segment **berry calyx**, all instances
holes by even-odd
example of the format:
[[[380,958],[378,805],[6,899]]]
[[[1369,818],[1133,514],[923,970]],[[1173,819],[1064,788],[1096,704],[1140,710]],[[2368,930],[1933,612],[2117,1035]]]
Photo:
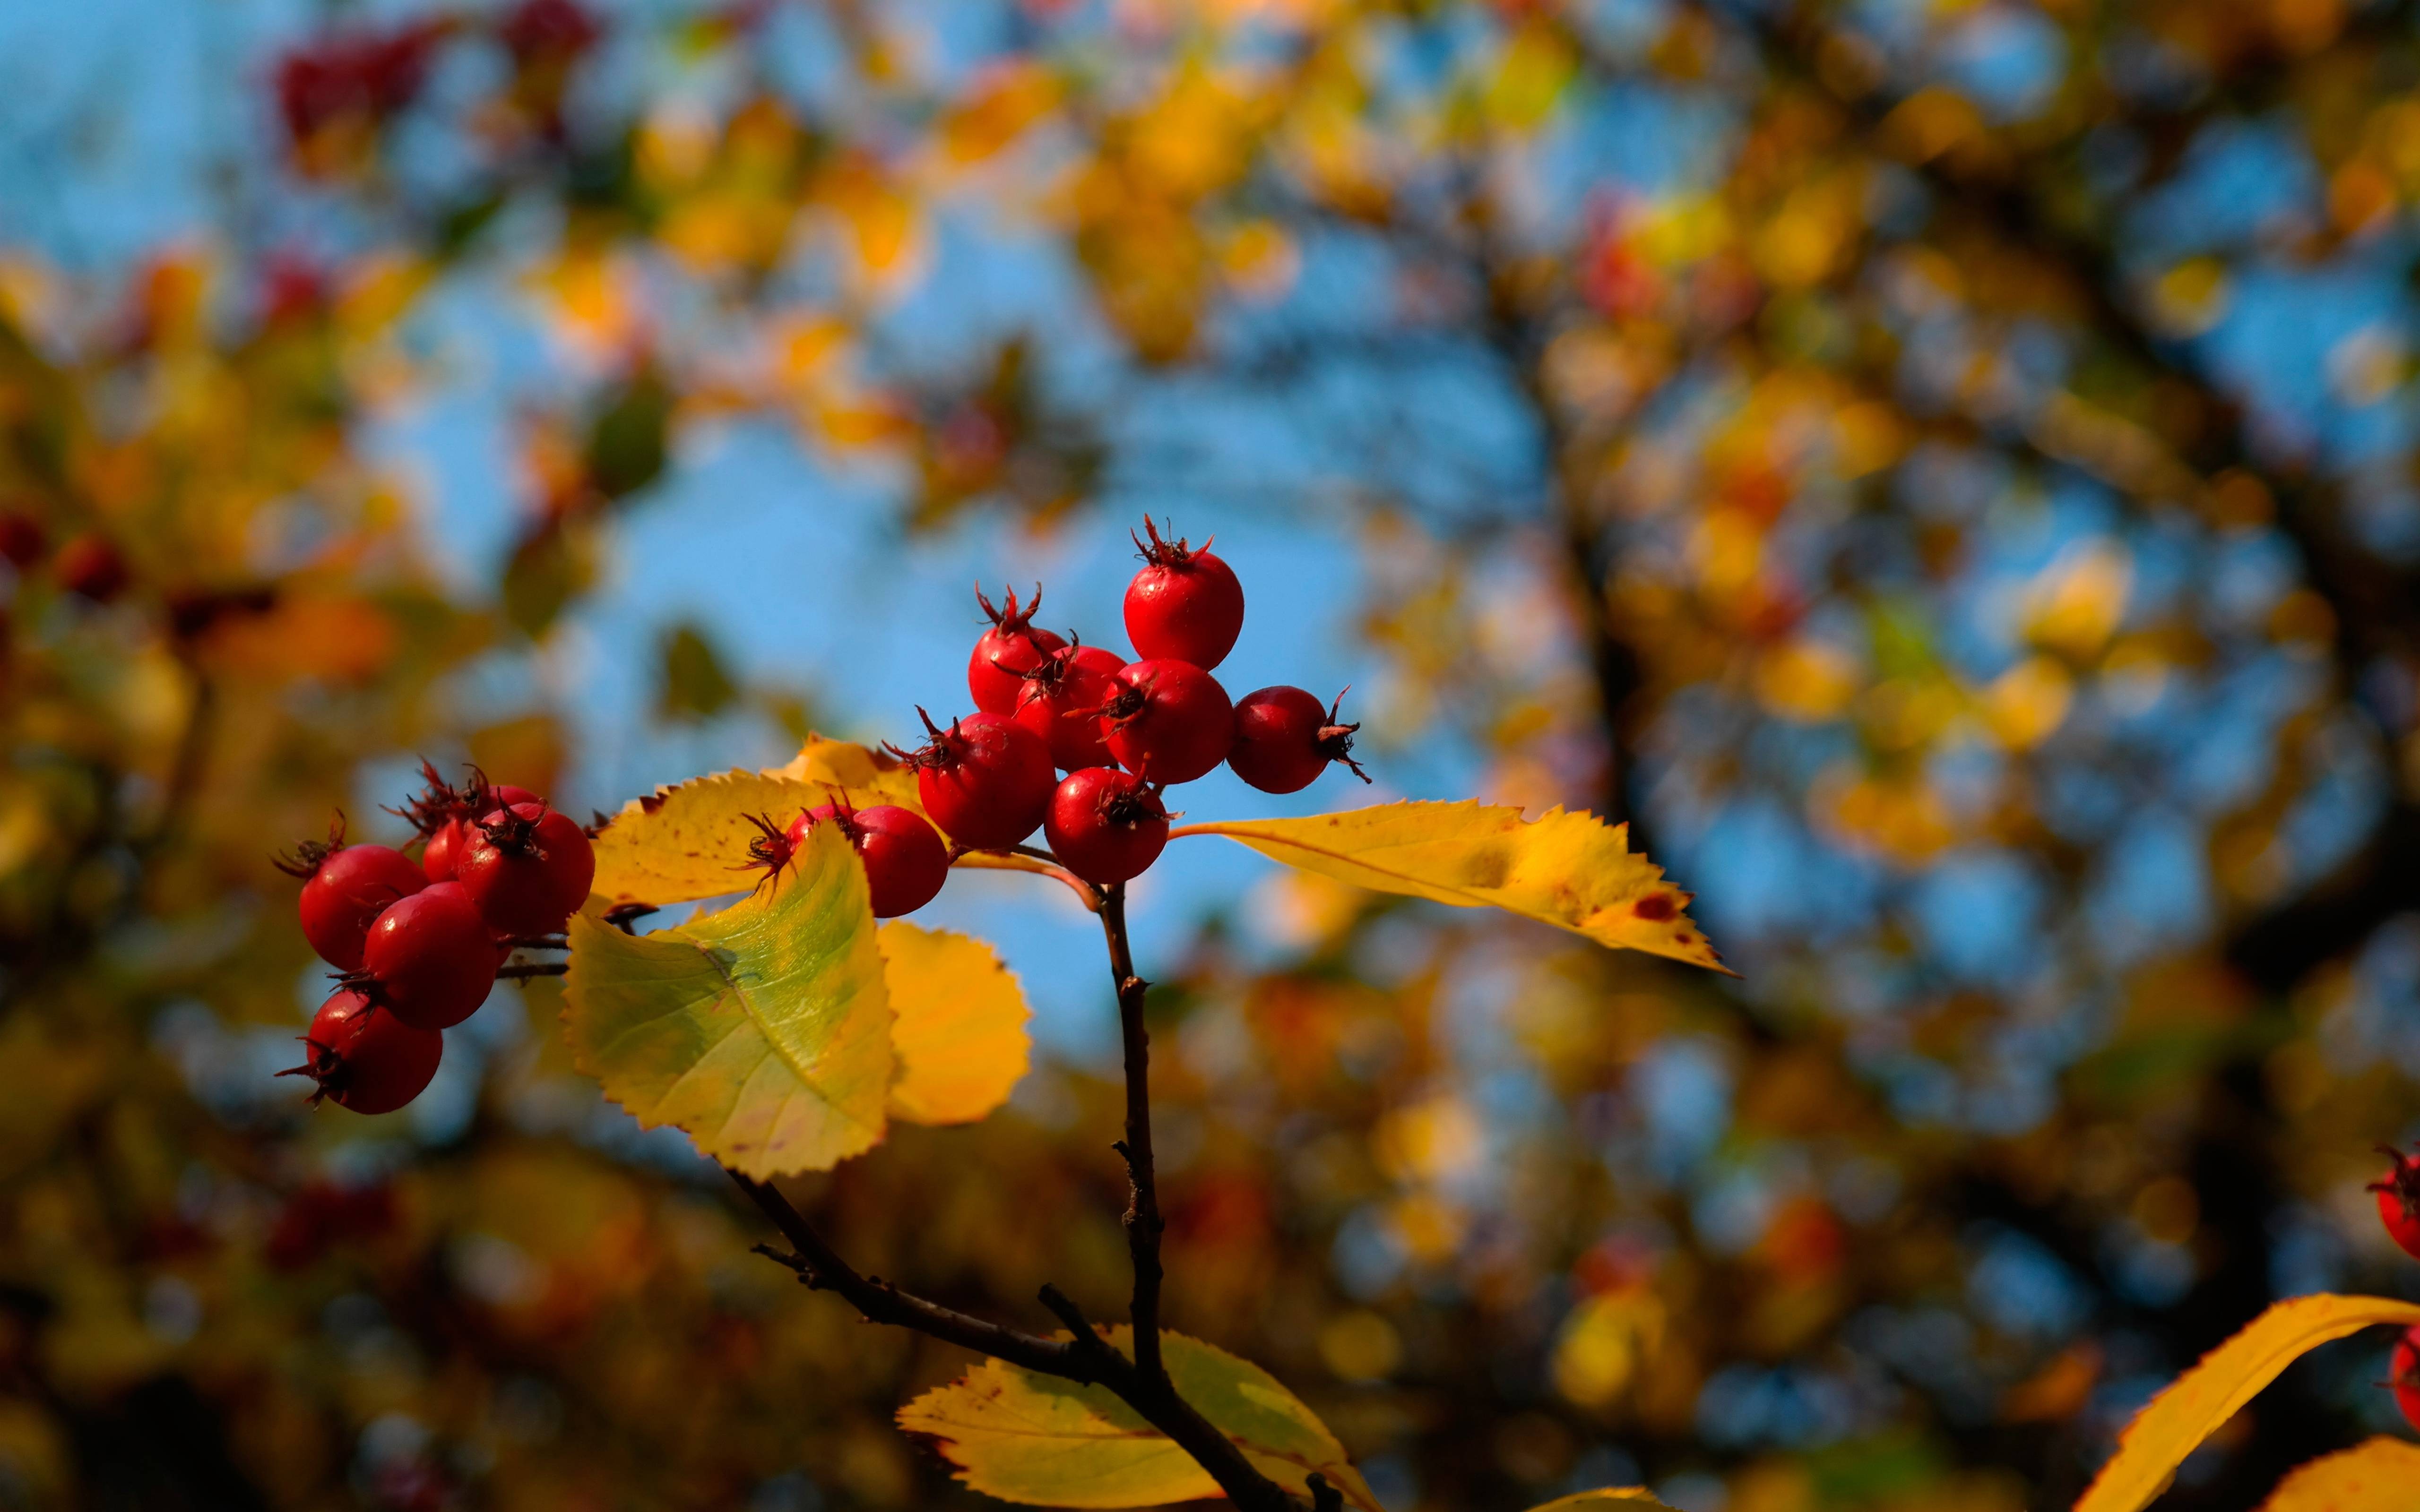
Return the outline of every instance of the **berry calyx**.
[[[325,1098],[363,1115],[391,1112],[411,1103],[432,1081],[442,1053],[442,1036],[437,1032],[412,1027],[375,1003],[362,988],[340,987],[318,1011],[305,1036],[306,1062],[277,1074],[310,1076],[317,1085],[309,1100],[315,1105]]]
[[[487,921],[459,882],[437,883],[386,909],[370,928],[355,985],[363,986],[373,1000],[412,1027],[435,1032],[469,1018],[483,1003],[508,951],[491,934]]]
[[[803,844],[812,827],[827,822],[837,825],[858,854],[865,871],[872,914],[878,919],[898,917],[917,910],[936,897],[947,879],[950,864],[946,844],[929,822],[912,810],[893,804],[853,809],[843,799],[803,811],[780,834],[784,858]]]
[[[2394,1392],[2397,1405],[2407,1422],[2416,1430],[2420,1430],[2420,1325],[2407,1330],[2390,1354],[2390,1372],[2388,1384]]]
[[[362,967],[364,944],[374,920],[392,903],[419,892],[427,884],[420,867],[393,848],[372,844],[346,845],[343,837],[343,815],[332,821],[328,841],[302,842],[293,855],[274,858],[278,869],[305,881],[297,904],[302,932],[318,955],[347,972]]]
[[[424,788],[400,810],[388,810],[412,824],[425,839],[421,865],[429,882],[455,880],[459,859],[473,839],[477,821],[496,810],[526,802],[542,802],[538,795],[513,784],[490,784],[479,768],[472,767],[468,782],[458,788],[444,781],[431,763],[422,762]]]
[[[1040,826],[1056,783],[1048,750],[1041,738],[1008,717],[985,711],[954,720],[946,732],[937,727],[920,705],[918,712],[928,733],[928,743],[913,753],[887,747],[917,772],[920,800],[926,814],[957,846],[976,850],[1005,850],[1022,841]]]
[[[1158,856],[1167,841],[1171,819],[1157,792],[1138,776],[1108,766],[1094,766],[1071,773],[1055,790],[1046,821],[1046,831],[1053,853],[1066,868],[1083,880],[1101,886],[1126,881],[1147,870]]]
[[[2366,1188],[2376,1194],[2381,1219],[2388,1233],[2406,1253],[2420,1259],[2420,1161],[2391,1148],[2380,1146],[2380,1152],[2387,1155],[2395,1165],[2383,1180]]]
[[[978,586],[976,600],[993,625],[979,640],[970,656],[968,673],[970,690],[979,710],[1003,716],[1015,714],[1028,674],[1067,642],[1051,631],[1033,628],[1030,622],[1040,608],[1042,590],[1038,583],[1031,599],[1021,608],[1014,591],[1004,592],[1004,607],[996,607]]]
[[[1124,623],[1140,659],[1180,659],[1206,671],[1216,667],[1233,649],[1244,621],[1244,594],[1233,569],[1209,550],[1210,541],[1193,550],[1182,537],[1170,544],[1147,516],[1145,525],[1150,544],[1134,538],[1146,565],[1135,576],[1124,598]]]
[[[1233,706],[1219,683],[1198,665],[1184,660],[1156,659],[1129,663],[1114,673],[1115,692],[1098,709],[1105,744],[1112,758],[1134,773],[1160,787],[1189,780],[1206,774],[1225,759],[1233,743]]]
[[[597,868],[590,840],[577,821],[539,801],[506,805],[489,813],[477,823],[456,864],[456,877],[495,934],[508,936],[558,933],[586,899]]]
[[[1117,693],[1113,675],[1125,664],[1123,658],[1105,649],[1078,642],[1054,650],[1026,675],[1013,717],[1016,722],[1045,739],[1054,765],[1064,772],[1114,764],[1103,738],[1096,711]]]
[[[1237,701],[1234,708],[1233,743],[1226,758],[1231,768],[1250,786],[1275,795],[1296,792],[1311,783],[1331,762],[1342,762],[1366,783],[1373,780],[1351,755],[1351,738],[1360,725],[1339,720],[1342,694],[1324,710],[1313,694],[1295,687],[1280,686],[1255,690]]]

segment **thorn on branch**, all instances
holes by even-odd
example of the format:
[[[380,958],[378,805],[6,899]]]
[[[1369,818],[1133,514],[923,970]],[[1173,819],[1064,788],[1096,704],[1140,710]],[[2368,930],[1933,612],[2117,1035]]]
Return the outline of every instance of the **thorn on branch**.
[[[799,1256],[776,1250],[770,1245],[761,1243],[752,1246],[752,1252],[770,1259],[794,1271],[799,1282],[812,1289],[824,1289],[825,1285],[810,1263]]]

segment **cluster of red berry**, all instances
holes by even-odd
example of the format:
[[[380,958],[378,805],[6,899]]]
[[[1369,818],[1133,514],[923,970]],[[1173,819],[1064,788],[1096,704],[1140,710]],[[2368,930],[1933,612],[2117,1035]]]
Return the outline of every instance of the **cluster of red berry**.
[[[1124,595],[1124,620],[1137,660],[1032,625],[1041,589],[1023,606],[1012,592],[999,607],[979,591],[976,598],[992,624],[970,655],[967,681],[977,711],[940,728],[920,708],[929,740],[915,751],[890,748],[915,770],[925,819],[901,807],[820,806],[778,832],[768,819],[753,852],[759,863],[778,869],[816,822],[837,821],[864,860],[875,915],[887,918],[912,911],[939,893],[952,859],[933,822],[963,851],[1011,851],[1041,828],[1056,859],[1078,877],[1102,887],[1129,880],[1152,866],[1169,836],[1166,788],[1202,777],[1224,761],[1244,781],[1271,794],[1297,792],[1337,761],[1367,779],[1350,754],[1353,726],[1301,687],[1273,686],[1233,701],[1211,672],[1230,653],[1243,626],[1245,594],[1232,568],[1207,548],[1164,539],[1147,519],[1148,545],[1136,537],[1144,563]]]
[[[2376,1193],[2380,1216],[2389,1235],[2408,1255],[2420,1259],[2420,1161],[2391,1148],[2380,1148],[2395,1164],[2384,1179],[2368,1188]],[[2393,1389],[2400,1412],[2414,1429],[2420,1429],[2420,1325],[2408,1330],[2391,1353],[2388,1385]]]
[[[424,765],[427,787],[400,811],[421,833],[419,859],[385,845],[343,843],[341,817],[327,842],[307,842],[278,866],[303,880],[299,907],[302,931],[318,956],[340,969],[339,986],[318,1010],[305,1037],[308,1059],[287,1073],[312,1076],[319,1097],[362,1113],[390,1112],[412,1101],[432,1080],[442,1052],[442,1030],[464,1021],[480,1007],[514,949],[559,947],[558,933],[587,897],[596,866],[589,837],[581,825],[525,788],[489,784],[475,771],[467,786],[454,787]]]

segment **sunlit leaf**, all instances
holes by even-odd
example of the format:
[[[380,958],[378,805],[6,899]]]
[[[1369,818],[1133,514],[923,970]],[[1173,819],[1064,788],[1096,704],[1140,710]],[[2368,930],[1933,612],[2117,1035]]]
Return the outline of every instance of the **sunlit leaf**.
[[[2288,1474],[2262,1505],[2261,1512],[2408,1512],[2420,1493],[2420,1445],[2381,1435],[2357,1446],[2305,1462]]]
[[[1557,808],[1531,823],[1518,810],[1469,802],[1404,802],[1309,818],[1239,821],[1184,826],[1171,835],[1224,834],[1280,861],[1372,889],[1418,897],[1458,906],[1494,906],[1583,934],[1603,945],[1641,950],[1719,970],[1726,969],[1684,911],[1690,897],[1664,880],[1662,870],[1626,847],[1626,828]]]
[[[819,795],[814,803],[828,802],[835,792],[860,807],[888,803],[924,814],[915,775],[899,759],[854,743],[810,735],[797,757],[773,774],[811,784]],[[971,853],[959,856],[954,864],[968,868],[1032,872],[1043,871],[1043,865],[1029,858],[995,853]]]
[[[688,1132],[702,1152],[757,1178],[830,1166],[880,1140],[894,1066],[883,971],[861,867],[838,829],[819,825],[787,870],[730,908],[655,934],[624,935],[591,910],[571,921],[571,967],[565,980],[565,1021],[576,1065],[648,1127],[671,1123]]]
[[[1218,1497],[1218,1486],[1193,1459],[1103,1388],[1080,1386],[989,1360],[955,1382],[919,1396],[897,1414],[902,1429],[930,1441],[971,1488],[1003,1500],[1032,1504],[1098,1508],[1145,1506]],[[1179,1394],[1243,1448],[1257,1469],[1306,1498],[1308,1474],[1322,1473],[1352,1506],[1379,1512],[1378,1504],[1334,1437],[1309,1409],[1262,1368],[1184,1335],[1162,1333],[1164,1360]],[[1126,1350],[1132,1331],[1121,1326],[1106,1333],[1111,1346]]]
[[[891,1117],[923,1124],[949,1124],[979,1120],[1001,1105],[1028,1067],[1031,1042],[1025,1025],[1032,1014],[1016,980],[987,943],[951,932],[927,930],[902,919],[883,923],[876,937],[885,964],[885,984],[895,1017],[892,1035],[899,1069],[888,1101]]]
[[[2276,1304],[2180,1376],[2148,1404],[2121,1434],[2118,1450],[2076,1504],[2074,1512],[2137,1512],[2164,1488],[2178,1466],[2203,1442],[2297,1358],[2313,1349],[2375,1324],[2420,1322],[2420,1304],[2384,1298],[2316,1294]]]
[[[1621,1509],[1653,1508],[1670,1511],[1643,1487],[1598,1489],[1559,1498],[1534,1508],[1530,1512],[1590,1512],[1596,1508]]]
[[[748,771],[732,771],[692,779],[628,802],[597,836],[595,844],[597,868],[592,889],[610,901],[670,903],[747,891],[764,873],[749,870],[751,841],[761,837],[751,816],[783,826],[801,811],[830,800],[826,789],[783,776]]]

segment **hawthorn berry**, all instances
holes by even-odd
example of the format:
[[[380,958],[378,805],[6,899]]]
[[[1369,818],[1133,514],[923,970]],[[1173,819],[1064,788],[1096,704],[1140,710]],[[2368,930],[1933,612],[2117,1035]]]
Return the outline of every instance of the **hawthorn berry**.
[[[968,678],[970,689],[979,711],[1004,716],[1015,714],[1030,673],[1067,642],[1051,631],[1032,627],[1031,621],[1041,603],[1041,588],[1037,583],[1032,599],[1021,608],[1013,590],[1004,594],[1004,608],[995,606],[978,587],[976,597],[993,626],[979,639],[969,658]]]
[[[577,821],[537,800],[499,807],[475,824],[455,865],[458,881],[496,934],[506,936],[539,934],[560,931],[586,899],[596,871],[592,842]]]
[[[343,840],[342,815],[337,816],[326,842],[303,842],[293,856],[278,856],[273,863],[288,874],[304,880],[297,905],[302,930],[316,952],[328,963],[349,972],[362,966],[365,939],[374,921],[390,904],[421,891],[427,881],[419,866],[391,847],[370,844],[346,845]]]
[[[778,853],[783,862],[803,842],[814,825],[835,823],[859,855],[865,871],[872,914],[878,918],[895,918],[919,909],[939,893],[951,866],[946,845],[929,822],[912,810],[893,804],[854,809],[841,801],[804,810],[782,833]]]
[[[116,597],[128,584],[130,573],[122,555],[109,540],[96,532],[88,532],[70,538],[58,548],[51,568],[61,589],[97,603],[105,603]]]
[[[442,1035],[433,1030],[413,1027],[373,1001],[367,991],[350,985],[339,988],[319,1007],[305,1036],[306,1063],[278,1073],[308,1075],[318,1084],[309,1101],[330,1100],[363,1115],[393,1112],[412,1101],[432,1080],[442,1052]]]
[[[2397,1405],[2407,1422],[2416,1430],[2420,1430],[2420,1325],[2407,1330],[2390,1354],[2389,1384],[2394,1391]]]
[[[1171,544],[1162,538],[1153,521],[1145,519],[1150,544],[1135,539],[1146,565],[1135,576],[1124,598],[1124,617],[1128,635],[1140,659],[1176,659],[1207,671],[1216,667],[1232,651],[1244,621],[1244,594],[1233,570],[1208,548],[1191,549],[1182,537]]]
[[[1103,738],[1096,710],[1115,695],[1114,674],[1125,664],[1123,658],[1103,648],[1077,643],[1054,651],[1027,674],[1012,717],[1046,741],[1054,765],[1064,772],[1113,764]]]
[[[1226,757],[1230,766],[1244,781],[1260,790],[1275,794],[1294,793],[1311,784],[1332,761],[1342,761],[1367,783],[1372,779],[1350,756],[1351,737],[1360,726],[1340,722],[1338,713],[1342,694],[1324,710],[1313,695],[1296,687],[1280,686],[1247,693],[1234,706],[1233,743]]]
[[[1100,706],[1101,728],[1109,752],[1122,766],[1162,787],[1201,778],[1225,759],[1233,743],[1233,711],[1227,694],[1215,678],[1196,664],[1172,658],[1131,662],[1115,672],[1113,695]]]
[[[455,880],[461,856],[477,836],[478,818],[498,809],[544,801],[537,794],[508,783],[491,786],[474,786],[462,812],[443,820],[427,834],[422,856],[422,866],[430,882]]]
[[[1158,794],[1139,776],[1109,766],[1094,766],[1071,773],[1055,790],[1045,825],[1052,852],[1067,869],[1082,879],[1102,886],[1126,881],[1147,870],[1159,856],[1169,835],[1170,817]]]
[[[2371,1183],[2368,1189],[2376,1193],[2381,1219],[2390,1236],[2409,1255],[2420,1259],[2420,1160],[2406,1155],[2396,1149],[2381,1146],[2379,1150],[2393,1160],[2394,1165],[2381,1181]]]
[[[358,980],[380,1004],[408,1025],[431,1031],[452,1026],[472,1015],[483,1003],[509,950],[499,943],[460,882],[434,883],[383,911],[369,930]]]
[[[922,806],[931,820],[959,846],[978,850],[1001,850],[1018,844],[1040,826],[1056,783],[1048,749],[1041,737],[1004,716],[984,711],[954,721],[945,733],[919,707],[930,739],[914,753],[888,748],[916,771]]]

